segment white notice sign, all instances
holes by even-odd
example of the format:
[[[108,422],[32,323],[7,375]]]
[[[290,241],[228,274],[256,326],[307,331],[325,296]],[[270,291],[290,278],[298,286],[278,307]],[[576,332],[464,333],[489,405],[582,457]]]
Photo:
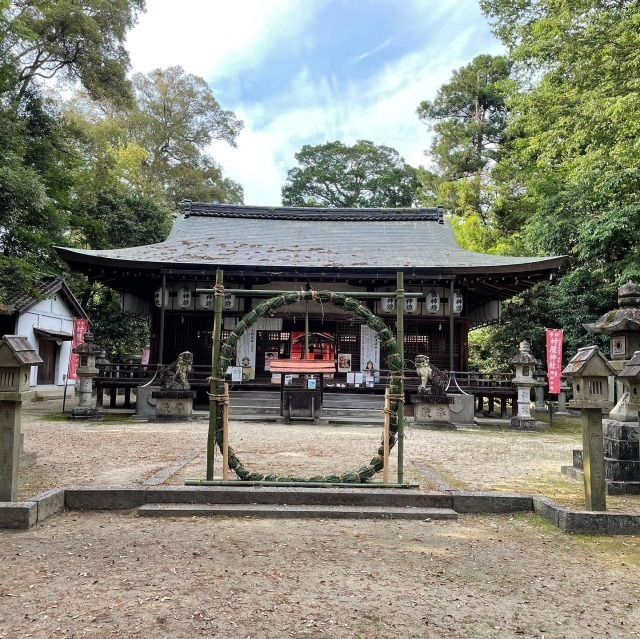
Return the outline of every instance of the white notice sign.
[[[360,371],[371,371],[380,370],[380,344],[379,337],[376,331],[365,325],[361,325],[361,332],[360,367]]]

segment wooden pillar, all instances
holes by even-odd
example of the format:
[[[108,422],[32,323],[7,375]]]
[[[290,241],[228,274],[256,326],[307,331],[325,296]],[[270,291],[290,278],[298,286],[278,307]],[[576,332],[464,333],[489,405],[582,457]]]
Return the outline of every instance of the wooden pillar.
[[[454,371],[454,342],[455,338],[454,331],[454,285],[455,279],[453,275],[450,281],[449,302],[449,370]]]
[[[606,485],[604,455],[602,420],[602,409],[590,409],[582,408],[582,415],[583,466],[585,499],[585,509],[591,511],[606,511]]]
[[[400,270],[397,274],[396,308],[397,318],[397,329],[396,331],[398,350],[401,363],[401,367],[398,393],[400,397],[397,403],[398,450],[397,475],[399,485],[404,482],[404,384],[403,380],[405,370],[404,347],[404,275]]]
[[[217,381],[219,356],[220,352],[220,344],[222,325],[222,316],[224,296],[223,277],[223,271],[220,269],[216,269],[216,281],[214,289],[214,320],[212,354],[212,364],[210,386],[210,394],[215,397],[219,396],[223,387],[221,382]],[[217,416],[218,400],[210,401],[210,408],[209,425],[207,445],[207,463],[206,476],[207,480],[213,480],[214,474],[214,462],[218,421]]]
[[[166,278],[166,274],[163,272],[161,282],[160,303],[161,301],[160,310],[160,322],[159,333],[158,356],[157,364],[162,365],[164,362],[163,358],[164,356],[164,343],[165,321],[165,298]]]

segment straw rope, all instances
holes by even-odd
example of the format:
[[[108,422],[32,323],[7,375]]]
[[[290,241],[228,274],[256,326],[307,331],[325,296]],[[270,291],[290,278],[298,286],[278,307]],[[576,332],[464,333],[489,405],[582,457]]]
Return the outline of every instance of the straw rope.
[[[398,422],[398,401],[403,399],[400,389],[400,383],[403,378],[402,363],[394,336],[386,324],[369,309],[353,297],[329,291],[302,290],[278,295],[259,304],[239,321],[221,347],[217,376],[212,378],[216,392],[210,396],[210,400],[216,403],[215,409],[218,413],[217,423],[221,425],[224,402],[219,398],[226,397],[218,386],[222,385],[228,362],[233,358],[235,346],[245,330],[255,323],[259,317],[267,316],[271,311],[294,304],[300,301],[312,301],[322,304],[331,304],[360,319],[378,334],[381,344],[388,348],[387,363],[390,373],[388,378],[389,400],[389,408],[382,409],[389,414],[389,449],[393,448],[397,440]],[[281,481],[343,483],[366,483],[376,474],[384,468],[384,432],[381,443],[372,459],[357,469],[348,471],[341,474],[317,475],[310,478],[259,473],[244,466],[231,446],[228,447],[228,467],[235,471],[240,480],[253,481]],[[216,445],[223,451],[222,429],[217,429],[215,435]]]

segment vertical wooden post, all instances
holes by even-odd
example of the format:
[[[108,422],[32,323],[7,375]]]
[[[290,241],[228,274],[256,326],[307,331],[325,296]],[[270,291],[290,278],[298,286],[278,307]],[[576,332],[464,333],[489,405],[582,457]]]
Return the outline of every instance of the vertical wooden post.
[[[157,363],[159,365],[163,365],[164,349],[165,317],[165,299],[166,279],[166,275],[164,272],[161,279],[160,305],[160,316],[159,339]]]
[[[384,427],[383,458],[384,462],[383,471],[383,483],[387,484],[389,481],[389,445],[390,423],[390,417],[389,410],[390,406],[389,393],[389,387],[385,390],[384,413]]]
[[[216,269],[216,281],[214,289],[214,320],[213,335],[212,358],[212,366],[210,386],[210,394],[215,397],[220,394],[221,387],[221,383],[216,380],[218,373],[217,369],[219,360],[221,332],[222,328],[222,313],[224,296],[223,277],[223,271],[220,269]],[[207,446],[207,465],[206,476],[207,480],[213,480],[214,476],[214,461],[218,423],[218,419],[217,411],[219,402],[216,398],[214,401],[210,401],[210,409],[209,426]]]
[[[398,451],[398,468],[397,475],[399,484],[404,483],[404,372],[405,368],[404,353],[404,273],[400,271],[397,274],[396,306],[397,317],[397,325],[396,336],[399,356],[401,361],[399,387],[398,394],[400,397],[397,402]]]
[[[305,327],[304,350],[304,359],[309,361],[309,319],[308,302],[305,302]]]
[[[606,511],[606,485],[604,455],[602,420],[602,409],[596,409],[582,408],[582,417],[583,464],[585,499],[585,509],[591,511]]]
[[[449,302],[449,369],[450,371],[454,370],[454,299],[454,279],[453,275],[450,281]]]
[[[2,400],[0,404],[0,502],[17,502],[19,467],[19,458],[22,399],[18,401]]]
[[[228,419],[229,413],[229,387],[228,383],[224,383],[224,394],[223,417],[223,480],[228,480],[228,457],[229,435]]]

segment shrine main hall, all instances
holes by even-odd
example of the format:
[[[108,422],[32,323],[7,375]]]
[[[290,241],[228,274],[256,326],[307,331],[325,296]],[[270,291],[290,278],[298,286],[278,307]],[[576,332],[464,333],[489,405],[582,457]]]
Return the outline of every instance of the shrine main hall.
[[[211,358],[214,295],[196,290],[213,288],[216,270],[222,268],[225,288],[252,291],[304,289],[380,293],[363,301],[395,331],[397,272],[403,272],[405,291],[423,295],[404,299],[404,349],[406,361],[425,353],[440,369],[466,371],[468,366],[468,330],[499,320],[502,302],[553,276],[563,262],[563,257],[516,257],[485,254],[461,249],[441,207],[389,209],[367,208],[281,208],[186,202],[167,239],[159,243],[113,250],[56,249],[73,270],[121,292],[123,311],[151,317],[150,365],[171,362],[184,350],[192,351],[195,365],[210,366]],[[306,318],[309,332],[309,358],[337,361],[336,382],[350,373],[384,369],[384,353],[363,324],[334,306],[300,302],[258,320],[238,343],[237,366],[243,366],[246,384],[270,383],[270,359],[302,357]],[[263,296],[225,295],[223,340],[243,315],[264,300]]]

